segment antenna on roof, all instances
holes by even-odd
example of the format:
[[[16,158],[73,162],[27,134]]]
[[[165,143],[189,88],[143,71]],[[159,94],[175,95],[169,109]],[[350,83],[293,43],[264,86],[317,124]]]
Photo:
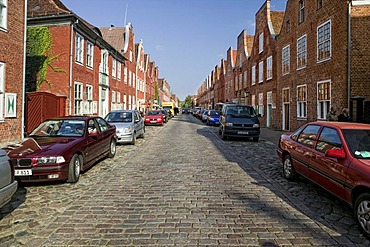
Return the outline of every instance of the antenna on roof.
[[[126,4],[126,7],[124,21],[124,26],[126,26],[126,20],[127,14],[128,4]]]

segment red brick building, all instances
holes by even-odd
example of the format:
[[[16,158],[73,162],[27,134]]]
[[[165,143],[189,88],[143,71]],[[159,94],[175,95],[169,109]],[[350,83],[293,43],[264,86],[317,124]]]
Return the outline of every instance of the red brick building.
[[[118,83],[123,84],[122,79],[122,74],[125,57],[118,51],[103,39],[101,32],[99,29],[86,22],[71,11],[58,0],[45,1],[33,0],[28,0],[28,32],[36,32],[41,30],[47,33],[51,40],[51,48],[45,56],[52,57],[57,57],[48,68],[46,72],[45,79],[48,83],[43,83],[34,88],[38,91],[49,92],[58,95],[63,95],[67,98],[65,113],[67,115],[95,114],[103,117],[113,108],[117,101],[122,102],[122,96],[123,92],[119,88]],[[59,71],[52,70],[57,67]]]
[[[370,14],[370,1],[336,1],[332,2],[318,1],[288,1],[281,31],[278,37],[276,47],[277,53],[278,75],[277,86],[278,90],[277,109],[283,117],[277,120],[277,126],[285,130],[295,129],[307,122],[318,120],[326,120],[326,116],[331,106],[335,106],[340,110],[344,107],[350,108],[352,121],[363,121],[363,100],[370,101],[370,78],[369,74],[370,60],[369,32]],[[361,2],[360,6],[355,2]]]
[[[234,71],[236,59],[237,52],[231,46],[227,51],[226,67],[225,82],[225,102],[232,103],[237,103],[238,99],[235,94],[235,88],[234,81],[235,75]]]
[[[26,1],[18,0],[8,0],[0,3],[0,61],[0,136],[1,142],[17,141],[23,137],[23,110],[24,92],[25,74],[24,70],[25,66],[25,47],[24,43],[25,39],[26,15]]]

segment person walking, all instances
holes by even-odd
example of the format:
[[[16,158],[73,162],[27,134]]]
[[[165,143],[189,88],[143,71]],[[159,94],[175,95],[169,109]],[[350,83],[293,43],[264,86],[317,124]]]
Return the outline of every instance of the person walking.
[[[338,115],[338,121],[341,122],[350,122],[349,109],[347,108],[343,108],[342,113]]]
[[[327,114],[326,120],[329,121],[338,121],[338,117],[336,111],[337,113],[337,108],[334,106],[332,106],[330,110]]]

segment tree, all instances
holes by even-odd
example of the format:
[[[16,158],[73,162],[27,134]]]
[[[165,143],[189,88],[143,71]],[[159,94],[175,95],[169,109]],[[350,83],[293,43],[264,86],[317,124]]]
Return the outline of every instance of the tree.
[[[188,96],[186,96],[184,103],[184,107],[189,108],[192,106],[192,98],[189,94]]]

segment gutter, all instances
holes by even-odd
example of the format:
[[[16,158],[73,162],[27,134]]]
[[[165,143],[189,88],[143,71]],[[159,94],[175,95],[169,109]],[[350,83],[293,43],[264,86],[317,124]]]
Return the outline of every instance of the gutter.
[[[25,4],[24,11],[24,17],[25,15],[24,22],[24,38],[23,43],[24,43],[23,47],[24,49],[23,66],[23,70],[22,89],[23,87],[22,94],[22,105],[21,122],[22,126],[21,131],[21,139],[23,139],[25,131],[25,105],[27,101],[26,94],[26,58],[27,54],[26,50],[27,32],[27,20],[28,4],[28,0],[25,0],[24,3]]]

